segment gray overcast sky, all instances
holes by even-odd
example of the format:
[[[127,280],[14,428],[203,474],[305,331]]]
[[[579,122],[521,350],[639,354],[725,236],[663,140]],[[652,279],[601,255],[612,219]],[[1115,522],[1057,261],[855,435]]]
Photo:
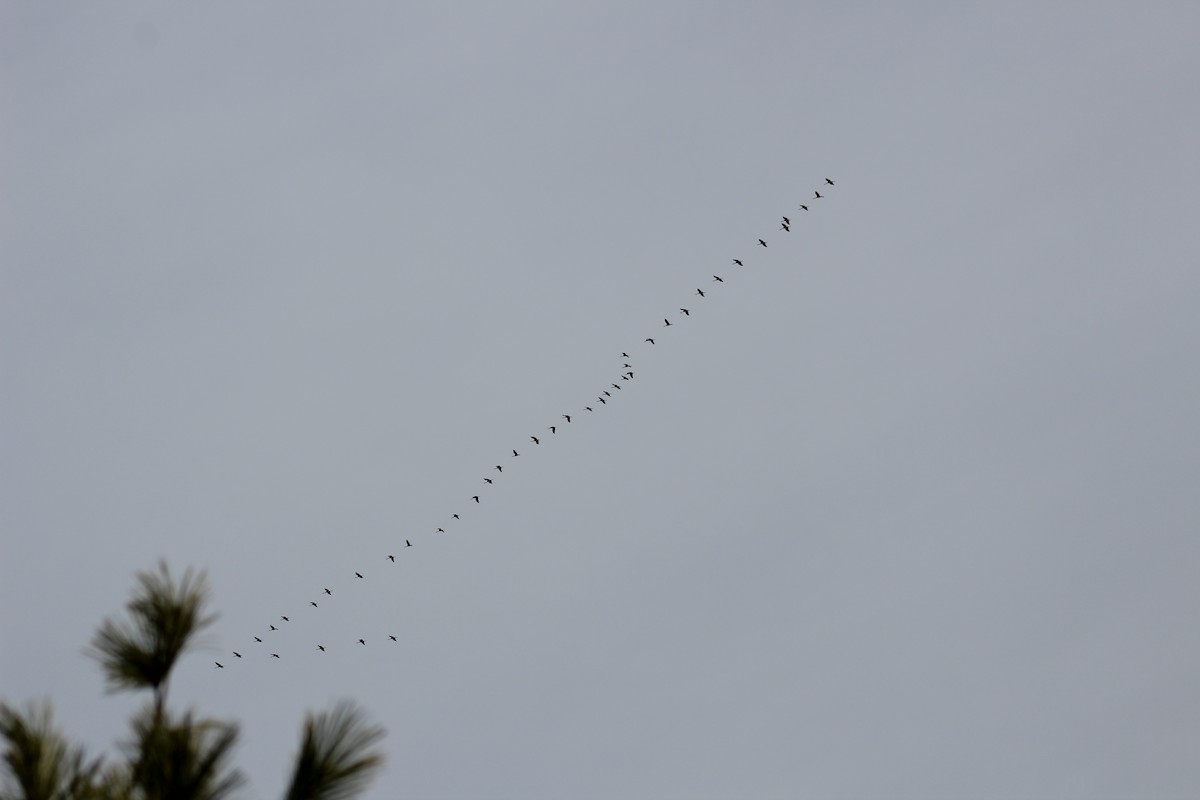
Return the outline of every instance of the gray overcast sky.
[[[1186,798],[1200,786],[1200,442],[1199,7],[1193,2],[34,3],[4,1],[0,25],[3,102],[0,220],[1,689],[10,702],[51,694],[65,728],[99,749],[120,738],[134,698],[104,695],[99,669],[80,653],[98,623],[125,603],[135,571],[166,560],[208,569],[221,617],[208,648],[180,665],[172,699],[241,720],[250,797],[277,795],[303,712],[349,695],[387,727],[388,767],[369,797],[520,798]],[[620,373],[626,349],[637,374],[607,407],[582,411]],[[268,640],[274,662],[251,639],[284,613],[294,622]],[[797,209],[829,175],[838,183],[806,213]]]

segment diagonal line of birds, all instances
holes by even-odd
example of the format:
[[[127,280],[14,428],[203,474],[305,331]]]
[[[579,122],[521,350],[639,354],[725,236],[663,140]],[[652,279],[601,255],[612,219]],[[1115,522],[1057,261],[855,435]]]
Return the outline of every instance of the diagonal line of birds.
[[[551,437],[557,436],[571,426],[575,420],[600,413],[606,405],[618,399],[614,392],[623,391],[622,383],[629,384],[635,380],[634,357],[627,351],[620,351],[621,371],[617,379],[604,386],[595,397],[579,408],[560,415],[546,430]],[[244,654],[239,651],[230,651],[235,660],[244,660],[252,653],[259,658],[283,660],[263,637],[273,638],[283,632],[291,621],[289,615],[280,615],[278,620],[269,623],[267,629],[252,636]],[[398,644],[400,639],[392,632],[371,633],[370,637],[361,632],[347,634],[345,641],[312,642],[311,652],[321,654],[335,648],[366,648],[369,643]],[[640,344],[655,347],[658,336],[665,334],[665,329],[678,327],[692,314],[692,309],[680,306],[673,314],[663,318],[660,332],[644,338]],[[707,290],[697,287],[691,295],[698,304],[727,282],[723,275],[711,275]],[[832,179],[825,178],[819,189],[813,191],[813,196],[796,208],[799,213],[809,212],[810,204],[828,197],[820,191],[836,185]],[[488,467],[482,481],[487,488],[493,486],[504,475],[504,463]],[[306,608],[316,609],[319,614],[326,604],[317,602],[335,595],[326,585],[313,592],[317,599],[309,600]],[[531,434],[522,447],[527,451],[529,447],[539,448],[547,433]],[[781,216],[778,231],[790,233],[794,223],[789,216]],[[381,561],[387,565],[395,565],[397,557],[396,552],[383,554]],[[464,494],[467,502],[483,505],[482,494]],[[747,268],[742,258],[732,258],[730,266],[739,269]],[[364,571],[354,570],[353,583],[367,580]],[[506,461],[522,457],[522,452],[512,447]],[[458,512],[447,516],[447,525],[462,521]],[[767,239],[757,238],[752,247],[769,248]],[[436,527],[429,534],[438,536],[447,534],[447,527]],[[395,551],[415,547],[409,537]],[[225,669],[225,664],[215,660],[215,669]]]

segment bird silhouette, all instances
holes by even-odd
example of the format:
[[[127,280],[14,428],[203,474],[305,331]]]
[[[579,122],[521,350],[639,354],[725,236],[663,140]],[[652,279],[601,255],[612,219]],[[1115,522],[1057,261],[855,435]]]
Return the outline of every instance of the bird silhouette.
[[[647,342],[648,342],[653,345],[654,343],[655,345],[655,340],[652,338],[648,338],[644,340]]]
[[[325,650],[324,646],[320,645],[317,645],[317,649],[321,651],[321,652],[325,652]]]
[[[824,197],[818,192],[820,191],[815,191],[814,194],[814,198],[812,199],[820,199]]]
[[[439,527],[438,529],[437,527],[437,532],[441,533],[445,533],[445,531],[444,529]]]
[[[767,243],[762,238],[758,239],[758,243],[765,248],[768,247]]]
[[[591,412],[595,411],[590,407],[585,407],[585,410]]]
[[[626,381],[631,380],[628,376],[624,375],[620,375],[621,379]]]
[[[454,519],[459,520],[461,519],[460,516],[456,513],[452,515],[453,520]]]
[[[807,211],[809,210],[807,206],[802,204],[798,207],[802,210]]]
[[[598,397],[597,400],[602,404],[606,404],[607,401],[602,397]]]
[[[281,616],[281,620],[285,621],[290,621],[288,617],[286,616]]]
[[[622,352],[622,357],[626,358],[630,358],[630,357],[627,352]]]
[[[271,657],[274,658],[278,659],[281,657],[277,654],[272,652]]]
[[[624,363],[622,368],[626,368],[631,369],[632,367],[632,365],[628,363]]]
[[[498,465],[496,465],[495,468],[498,472],[502,472],[503,470],[502,466]]]
[[[513,457],[517,457],[520,455],[519,454],[514,448],[512,451],[513,455]]]
[[[669,320],[669,319],[664,318],[664,327],[670,326],[671,324]]]
[[[690,316],[690,311],[685,308],[681,308],[679,309],[682,314]]]
[[[242,655],[239,653],[235,651],[232,651],[232,653],[235,657],[240,658],[242,658]]]
[[[743,262],[741,260],[737,259],[733,259],[733,263],[736,265],[740,266],[744,266]]]
[[[315,608],[318,608],[318,604],[314,601],[310,601],[310,605]]]
[[[783,224],[787,225],[791,225],[790,220],[787,216],[783,216],[782,219]]]
[[[698,288],[696,291],[699,296],[704,297],[706,296],[702,289]]]
[[[365,646],[365,644],[366,644],[364,639],[360,638],[358,641],[360,644]]]
[[[406,547],[411,547],[413,546],[410,541],[406,539],[405,541]]]
[[[553,434],[556,434],[556,426],[549,426],[548,430]]]
[[[260,638],[256,636],[255,635],[254,639],[256,642],[261,643],[264,641]]]
[[[395,642],[398,641],[397,637],[393,635],[389,635],[389,639]]]
[[[626,375],[631,379],[633,378],[634,374],[632,370],[624,374]]]
[[[271,631],[277,631],[278,629],[273,624],[269,626],[269,627]]]
[[[222,669],[225,667],[219,662],[214,662],[216,668],[220,668]]]
[[[393,555],[388,555],[388,559],[392,562],[394,563],[395,561],[395,556]]]
[[[781,226],[780,230],[783,230],[787,232],[790,232],[790,228],[788,224],[784,222]]]
[[[537,438],[539,437],[531,436],[531,440],[536,444],[534,445],[540,445],[540,440]]]
[[[488,478],[484,478],[485,483],[489,484],[493,484],[494,482],[492,479]]]
[[[611,384],[612,388],[619,390],[621,390],[621,387],[618,385],[614,383],[615,384]]]
[[[473,495],[472,498],[477,504],[481,501],[478,495]]]
[[[325,588],[324,591],[326,595],[332,595],[332,592],[327,588]]]
[[[831,179],[827,178],[826,177],[825,182],[825,183],[831,186],[835,185],[833,181]]]
[[[714,282],[722,282],[723,284],[724,280],[721,277],[714,275],[713,278]]]
[[[562,416],[569,424],[571,421],[571,416],[569,415],[563,414]]]
[[[360,579],[363,579],[364,576],[361,573],[355,572],[356,577]]]

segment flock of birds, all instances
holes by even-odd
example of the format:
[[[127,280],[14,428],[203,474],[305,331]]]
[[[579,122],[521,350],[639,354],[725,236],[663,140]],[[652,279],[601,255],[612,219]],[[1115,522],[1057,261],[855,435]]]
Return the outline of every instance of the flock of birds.
[[[272,650],[264,636],[270,638],[272,634],[282,631],[281,627],[272,622],[265,631],[260,631],[261,635],[253,635],[251,647],[257,654],[265,651],[265,658],[281,659],[280,655]],[[585,414],[592,414],[615,398],[613,391],[622,391],[622,385],[611,381],[596,397],[580,410]],[[621,351],[622,371],[619,377],[622,382],[632,382],[636,374],[632,363],[633,359],[627,351]],[[550,435],[557,435],[559,429],[571,423],[581,412],[571,414],[564,413],[560,415],[561,421],[547,427]],[[792,221],[788,216],[782,216],[779,231],[791,233]],[[367,641],[364,636],[344,643],[348,647],[367,647]],[[323,591],[318,596],[318,600],[334,596],[329,587],[321,587]],[[328,651],[325,643],[314,643],[313,652],[323,653]],[[532,446],[540,446],[543,436],[530,435],[529,439]],[[489,472],[496,472],[497,477],[505,472],[503,464],[496,464]],[[691,310],[685,307],[678,307],[679,316],[690,317]],[[724,284],[725,280],[721,275],[712,275],[711,283]],[[694,295],[701,299],[709,295],[703,288],[697,288]],[[819,190],[815,190],[810,202],[826,198]],[[733,258],[732,265],[743,269],[746,264],[739,258]],[[382,559],[394,564],[397,556],[391,552]],[[354,571],[354,581],[367,580],[362,572]],[[278,621],[285,625],[291,622],[291,617],[281,614]],[[769,242],[759,237],[755,246],[767,248]],[[643,344],[656,345],[656,337],[650,336],[644,339]],[[400,639],[394,634],[387,634],[386,640],[397,644]],[[669,317],[663,317],[663,328],[674,327]],[[470,500],[477,504],[482,503],[480,494],[470,495]],[[825,178],[821,188],[836,185],[832,179]],[[490,486],[494,484],[495,477],[483,477],[483,483]],[[307,605],[317,610],[322,606],[315,600],[310,600]],[[230,651],[235,659],[246,658],[241,651]],[[802,203],[797,209],[802,212],[809,212],[809,205]],[[521,453],[513,447],[510,458],[520,457]],[[226,665],[216,660],[214,669],[224,669]],[[408,539],[404,539],[404,548],[411,548],[414,544]],[[437,527],[435,534],[446,534],[445,527]],[[449,518],[453,520],[461,520],[459,513],[452,513]]]

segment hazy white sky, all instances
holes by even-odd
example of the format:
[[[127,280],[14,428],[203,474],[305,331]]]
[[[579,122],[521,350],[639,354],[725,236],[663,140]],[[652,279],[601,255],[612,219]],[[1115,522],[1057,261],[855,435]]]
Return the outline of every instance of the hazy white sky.
[[[1191,2],[817,3],[0,3],[0,265],[0,690],[9,702],[51,695],[66,729],[98,749],[119,740],[135,698],[104,695],[99,669],[80,652],[103,616],[121,609],[138,568],[207,567],[221,616],[207,648],[180,665],[172,700],[242,721],[249,797],[278,794],[303,712],[355,697],[387,728],[388,766],[369,797],[518,798],[1186,798],[1200,785],[1200,416],[1200,230],[1195,188],[1200,184],[1200,8]],[[838,183],[806,213],[797,208],[828,175]],[[284,613],[294,620],[260,646],[251,640]],[[591,401],[614,380],[627,385],[603,408]],[[628,350],[636,379],[618,381]]]

